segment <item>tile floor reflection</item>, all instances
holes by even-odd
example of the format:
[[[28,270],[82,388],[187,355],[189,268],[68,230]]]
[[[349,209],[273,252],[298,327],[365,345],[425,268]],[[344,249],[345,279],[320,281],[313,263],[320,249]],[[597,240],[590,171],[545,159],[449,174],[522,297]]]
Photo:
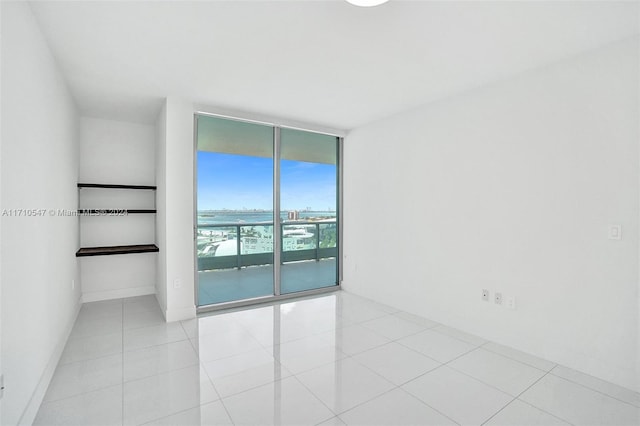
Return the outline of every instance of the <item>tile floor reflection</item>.
[[[198,272],[198,302],[201,306],[273,295],[273,265],[244,267],[240,269],[229,269],[205,271]],[[281,294],[286,294],[327,287],[335,286],[337,281],[337,265],[335,257],[328,259],[292,262],[281,264]]]
[[[153,295],[84,304],[36,418],[35,425],[278,425],[570,425],[640,425],[640,394],[532,356],[342,291],[321,296],[200,317],[196,319],[166,325]]]

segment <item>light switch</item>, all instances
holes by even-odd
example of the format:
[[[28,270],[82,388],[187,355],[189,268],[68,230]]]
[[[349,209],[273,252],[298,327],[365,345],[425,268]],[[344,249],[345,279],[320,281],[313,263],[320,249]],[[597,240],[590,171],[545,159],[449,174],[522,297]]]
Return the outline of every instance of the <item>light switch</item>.
[[[621,225],[609,225],[608,239],[612,240],[620,240],[621,238]]]

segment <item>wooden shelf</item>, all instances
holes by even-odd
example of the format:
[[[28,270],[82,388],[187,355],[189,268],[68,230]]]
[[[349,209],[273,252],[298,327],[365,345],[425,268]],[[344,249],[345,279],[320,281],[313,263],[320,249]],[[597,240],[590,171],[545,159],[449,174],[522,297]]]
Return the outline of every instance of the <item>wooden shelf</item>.
[[[109,184],[105,184],[83,183],[78,183],[77,186],[79,188],[94,188],[117,189],[127,189],[150,190],[156,190],[158,186],[140,185],[131,185]]]
[[[154,244],[148,244],[146,245],[132,245],[118,246],[96,247],[92,247],[80,248],[76,253],[76,257],[98,256],[107,255],[114,255],[140,253],[159,252],[159,248]]]
[[[159,248],[154,244],[144,244],[140,245],[124,245],[96,247],[82,247],[76,253],[76,257],[115,255],[139,253],[145,253],[158,252]],[[77,211],[79,216],[86,215],[109,215],[118,216],[128,214],[154,214],[158,211],[155,209],[78,209]],[[77,183],[78,189],[86,188],[107,189],[142,190],[150,190],[155,191],[158,187],[149,185],[133,185],[111,184],[81,183]]]
[[[110,214],[117,215],[120,213],[133,214],[154,214],[158,211],[154,209],[78,209],[78,215],[86,214],[90,214],[99,215],[99,214],[108,215]]]

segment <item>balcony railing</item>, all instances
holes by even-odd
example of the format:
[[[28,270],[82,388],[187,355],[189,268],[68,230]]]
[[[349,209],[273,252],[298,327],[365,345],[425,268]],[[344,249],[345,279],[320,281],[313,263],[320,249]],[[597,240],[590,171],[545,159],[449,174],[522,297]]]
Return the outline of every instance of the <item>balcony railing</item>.
[[[197,229],[198,271],[238,268],[249,266],[266,265],[273,264],[273,223],[236,223],[232,224],[200,224]],[[337,257],[337,231],[336,220],[331,221],[296,221],[280,223],[281,244],[282,250],[281,259],[282,263],[298,261],[332,258]]]

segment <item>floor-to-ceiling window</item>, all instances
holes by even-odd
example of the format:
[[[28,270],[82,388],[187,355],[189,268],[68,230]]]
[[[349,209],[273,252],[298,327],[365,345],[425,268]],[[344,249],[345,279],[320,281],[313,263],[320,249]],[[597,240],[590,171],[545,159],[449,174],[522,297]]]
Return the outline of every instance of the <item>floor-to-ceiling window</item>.
[[[337,273],[337,190],[338,178],[337,155],[338,143],[336,137],[290,129],[281,129],[280,136],[280,204],[282,212],[288,214],[282,225],[281,290],[282,294],[335,285]]]
[[[197,301],[199,306],[211,305],[276,296],[336,286],[339,281],[339,138],[328,135],[206,115],[196,115],[196,175],[197,223],[196,240],[197,262]]]

